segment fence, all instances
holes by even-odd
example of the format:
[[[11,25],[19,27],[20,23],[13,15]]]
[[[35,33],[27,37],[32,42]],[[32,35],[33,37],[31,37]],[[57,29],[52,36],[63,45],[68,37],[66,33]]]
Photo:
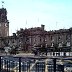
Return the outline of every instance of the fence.
[[[26,58],[21,57],[17,57],[7,56],[0,56],[0,72],[64,72],[64,65],[57,65],[56,62],[56,58],[51,59],[41,58],[30,58],[24,57]]]

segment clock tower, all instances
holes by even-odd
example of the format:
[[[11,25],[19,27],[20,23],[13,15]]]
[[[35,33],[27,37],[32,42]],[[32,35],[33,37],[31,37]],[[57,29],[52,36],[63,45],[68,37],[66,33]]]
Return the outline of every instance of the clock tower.
[[[9,22],[7,18],[7,12],[6,8],[2,8],[4,7],[0,8],[0,37],[4,37],[9,36]]]

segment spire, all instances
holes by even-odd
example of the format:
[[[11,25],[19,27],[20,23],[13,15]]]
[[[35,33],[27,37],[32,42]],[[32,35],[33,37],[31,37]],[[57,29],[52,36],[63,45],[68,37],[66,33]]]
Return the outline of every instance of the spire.
[[[4,1],[2,1],[2,8],[4,8]]]

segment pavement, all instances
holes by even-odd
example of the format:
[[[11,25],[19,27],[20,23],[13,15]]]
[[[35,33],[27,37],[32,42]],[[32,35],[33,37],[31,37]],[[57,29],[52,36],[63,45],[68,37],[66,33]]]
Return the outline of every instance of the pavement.
[[[30,57],[35,55],[31,53],[20,53],[13,56],[17,56],[26,57]]]
[[[12,54],[6,53],[8,54],[4,53],[0,53],[0,56],[9,56],[7,55],[16,56],[34,56],[34,54],[30,53],[22,53],[16,54]]]
[[[4,53],[0,53],[0,56],[7,56],[20,57],[29,57],[40,58],[38,57],[42,58],[40,57],[44,58],[42,57],[52,58],[56,58],[54,57],[61,58],[72,58],[72,56],[54,56],[46,55],[48,56],[44,55],[39,56],[41,55],[35,55],[32,53],[21,53],[14,55],[16,54],[11,54],[11,55],[7,53],[8,54]]]

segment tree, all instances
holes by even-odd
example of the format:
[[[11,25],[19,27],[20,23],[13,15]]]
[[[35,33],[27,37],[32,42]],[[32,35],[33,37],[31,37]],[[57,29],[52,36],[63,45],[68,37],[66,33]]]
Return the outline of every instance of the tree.
[[[18,47],[16,45],[15,47],[13,46],[9,51],[10,54],[17,54],[18,52]]]
[[[4,48],[0,48],[0,52],[2,53],[6,51],[5,50]]]
[[[46,44],[40,44],[34,47],[36,48],[33,50],[32,50],[34,54],[38,54],[39,52],[39,54],[44,53],[46,53],[47,56],[47,49],[45,45]]]
[[[58,44],[54,44],[54,46],[52,47],[54,47],[53,51],[53,55],[55,55],[55,52],[59,52],[60,50],[58,46]],[[60,55],[60,53],[56,53],[57,56],[57,54]]]

